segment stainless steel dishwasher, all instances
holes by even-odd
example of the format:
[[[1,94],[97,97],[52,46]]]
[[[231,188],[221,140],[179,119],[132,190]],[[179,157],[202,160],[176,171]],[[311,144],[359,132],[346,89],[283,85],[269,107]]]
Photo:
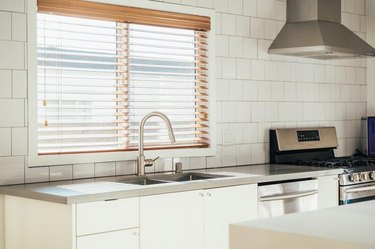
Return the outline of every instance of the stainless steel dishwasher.
[[[301,179],[303,180],[281,181],[277,182],[261,183],[258,187],[259,201],[258,208],[259,218],[264,218],[277,216],[290,213],[309,211],[318,209],[318,183],[316,179]]]

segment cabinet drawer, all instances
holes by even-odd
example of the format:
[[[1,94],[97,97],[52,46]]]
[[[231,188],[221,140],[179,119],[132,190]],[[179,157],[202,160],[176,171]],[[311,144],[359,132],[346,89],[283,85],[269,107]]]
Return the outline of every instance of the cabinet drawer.
[[[130,228],[139,227],[139,197],[135,198],[131,198],[107,201],[94,202],[88,203],[77,204],[76,209],[77,231],[77,236],[119,230]]]
[[[90,235],[79,237],[77,237],[77,249],[105,249],[103,248],[112,249],[139,249],[139,229],[138,228],[134,229],[103,233],[101,234]]]

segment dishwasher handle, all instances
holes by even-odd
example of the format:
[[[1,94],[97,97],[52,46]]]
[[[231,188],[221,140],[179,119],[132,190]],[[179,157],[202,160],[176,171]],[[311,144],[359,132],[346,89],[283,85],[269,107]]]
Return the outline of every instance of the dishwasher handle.
[[[287,194],[280,194],[268,196],[260,197],[260,201],[262,202],[271,201],[284,200],[288,199],[292,199],[309,196],[313,195],[318,194],[318,191],[316,190],[312,190],[314,191],[304,191]]]

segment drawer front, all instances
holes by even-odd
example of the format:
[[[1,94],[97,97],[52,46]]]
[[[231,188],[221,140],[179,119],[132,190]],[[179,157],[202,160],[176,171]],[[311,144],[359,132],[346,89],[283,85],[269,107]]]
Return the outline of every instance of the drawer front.
[[[76,204],[77,235],[78,236],[124,229],[139,227],[139,197],[131,198],[107,201],[94,202],[88,203]]]
[[[79,237],[77,237],[77,249],[139,249],[139,229],[138,228],[134,229],[103,233],[101,234],[90,235]]]

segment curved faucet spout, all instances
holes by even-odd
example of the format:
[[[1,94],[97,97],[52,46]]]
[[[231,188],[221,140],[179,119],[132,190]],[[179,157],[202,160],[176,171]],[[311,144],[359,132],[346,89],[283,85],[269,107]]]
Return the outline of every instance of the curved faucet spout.
[[[144,146],[144,127],[146,122],[149,118],[154,116],[159,117],[163,120],[166,125],[168,132],[169,138],[171,143],[175,143],[175,137],[170,120],[169,119],[164,113],[160,112],[153,112],[146,114],[141,121],[139,125],[139,142],[138,159],[137,161],[138,175],[144,175],[145,173],[145,167]]]

